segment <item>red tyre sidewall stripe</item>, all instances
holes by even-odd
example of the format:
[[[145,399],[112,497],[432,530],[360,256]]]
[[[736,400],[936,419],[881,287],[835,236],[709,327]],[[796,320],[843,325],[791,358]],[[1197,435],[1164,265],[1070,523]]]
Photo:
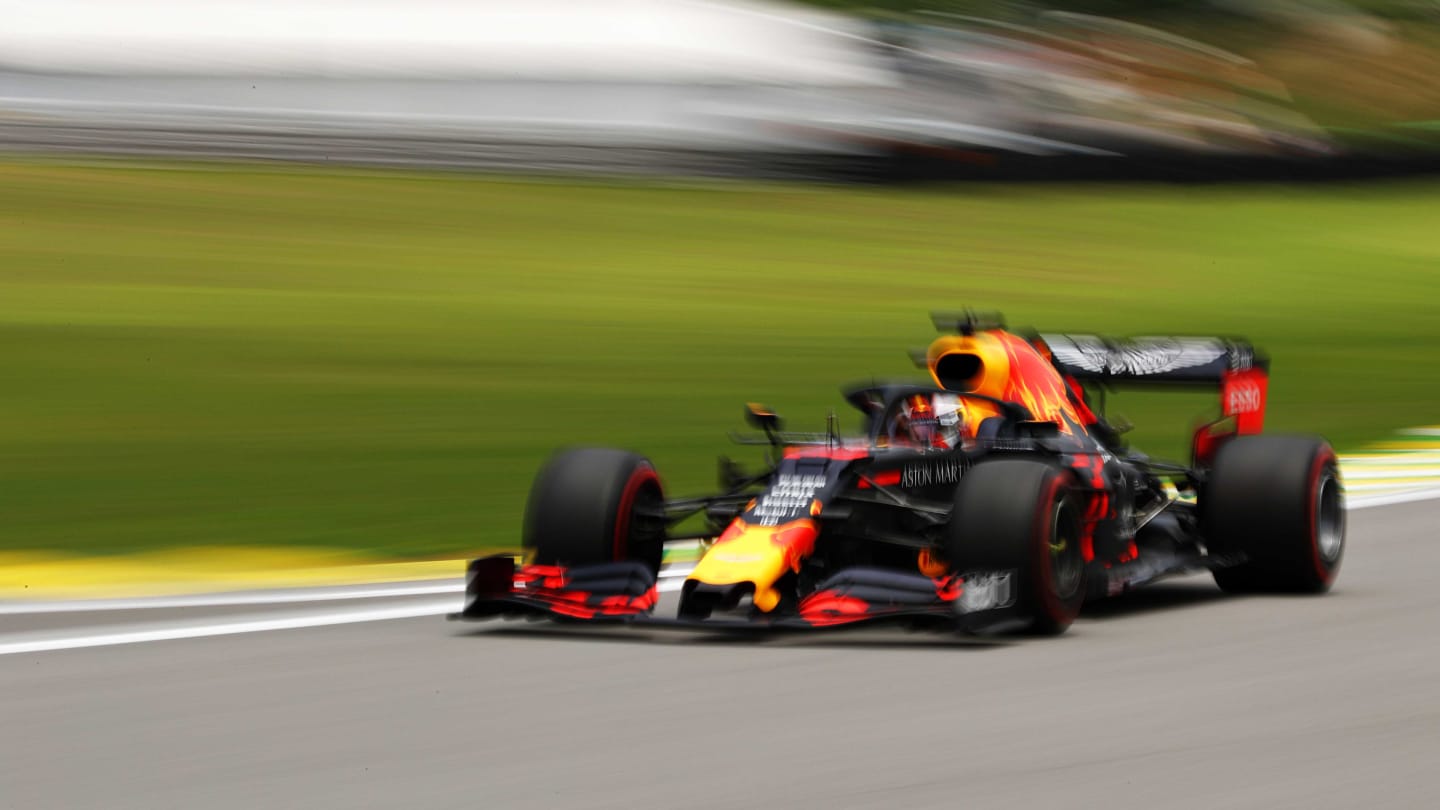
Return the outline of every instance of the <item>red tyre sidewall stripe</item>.
[[[1332,449],[1326,448],[1317,454],[1309,474],[1309,492],[1307,500],[1307,524],[1309,528],[1309,541],[1314,568],[1322,583],[1328,585],[1334,577],[1333,567],[1327,567],[1321,555],[1319,544],[1318,499],[1320,495],[1320,480],[1327,465],[1335,463],[1336,457]]]
[[[1038,557],[1036,569],[1040,576],[1034,584],[1038,592],[1040,606],[1051,620],[1059,624],[1069,624],[1075,617],[1066,611],[1058,594],[1053,593],[1054,574],[1049,546],[1058,491],[1067,483],[1064,475],[1055,475],[1047,485],[1040,500],[1035,531],[1035,553]]]
[[[649,482],[659,486],[658,476],[653,468],[647,464],[638,468],[633,472],[622,491],[617,510],[612,548],[614,561],[625,560],[626,544],[629,531],[631,514],[635,498],[642,487]]]

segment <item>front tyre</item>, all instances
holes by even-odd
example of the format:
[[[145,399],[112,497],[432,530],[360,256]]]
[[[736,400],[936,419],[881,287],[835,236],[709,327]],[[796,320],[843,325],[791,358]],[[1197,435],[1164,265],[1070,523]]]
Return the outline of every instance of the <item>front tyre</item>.
[[[1227,592],[1322,593],[1330,589],[1340,568],[1345,544],[1345,519],[1343,495],[1335,452],[1322,438],[1304,436],[1238,436],[1218,451],[1200,500],[1202,527],[1209,553],[1223,563],[1230,557],[1244,561],[1214,570],[1216,583]]]
[[[1085,566],[1081,546],[1083,508],[1069,472],[1047,463],[1028,459],[999,459],[980,463],[968,472],[957,487],[954,510],[946,535],[946,554],[954,570],[962,575],[973,572],[1012,572],[1015,606],[1025,631],[1052,636],[1064,632],[1078,615],[1085,595]]]
[[[659,477],[649,460],[631,452],[601,448],[581,448],[562,451],[552,457],[536,477],[527,504],[523,543],[537,564],[573,566],[633,560],[643,562],[656,574],[660,568],[665,536],[664,494]]]

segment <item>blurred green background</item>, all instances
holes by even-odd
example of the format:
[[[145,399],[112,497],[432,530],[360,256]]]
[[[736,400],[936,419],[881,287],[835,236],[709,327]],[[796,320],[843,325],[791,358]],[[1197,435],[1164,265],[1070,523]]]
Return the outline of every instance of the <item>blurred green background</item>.
[[[460,175],[211,166],[0,164],[0,548],[113,552],[181,545],[296,545],[357,549],[388,557],[434,556],[516,544],[524,496],[537,465],[556,447],[577,442],[629,447],[652,455],[673,494],[711,488],[716,453],[757,458],[726,443],[747,399],[776,406],[796,429],[820,429],[832,408],[854,429],[837,389],[845,381],[915,376],[904,350],[933,338],[928,311],[969,305],[1004,310],[1013,325],[1126,334],[1229,333],[1249,335],[1274,357],[1269,428],[1323,432],[1346,449],[1402,426],[1440,422],[1440,182],[1288,187],[990,186],[895,190],[745,183],[667,184],[520,181]],[[1139,424],[1131,438],[1152,453],[1180,454],[1192,420],[1211,397],[1119,396],[1111,408]]]

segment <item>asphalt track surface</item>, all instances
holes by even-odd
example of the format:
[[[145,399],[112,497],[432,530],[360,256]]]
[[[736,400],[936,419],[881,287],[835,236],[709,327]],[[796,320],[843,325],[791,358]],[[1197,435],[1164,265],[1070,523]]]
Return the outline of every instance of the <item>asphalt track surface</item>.
[[[457,625],[435,616],[203,638],[0,655],[0,808],[334,808],[951,807],[1418,808],[1440,806],[1440,682],[1437,500],[1352,511],[1346,563],[1336,590],[1326,598],[1228,597],[1203,577],[1187,578],[1094,606],[1059,639],[988,642],[873,630],[755,640],[691,633],[565,630],[525,624]],[[0,642],[73,631],[112,632],[122,627],[245,620],[337,610],[334,603],[189,606],[139,610],[0,614]],[[435,595],[348,600],[346,610],[375,605],[435,605]]]

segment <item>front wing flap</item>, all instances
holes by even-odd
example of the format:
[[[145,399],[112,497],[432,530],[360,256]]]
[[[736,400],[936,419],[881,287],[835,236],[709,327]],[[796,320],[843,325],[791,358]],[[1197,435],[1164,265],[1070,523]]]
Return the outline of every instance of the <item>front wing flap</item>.
[[[450,618],[482,619],[500,616],[540,616],[596,621],[620,621],[651,613],[658,599],[657,579],[647,566],[639,562],[623,562],[571,567],[528,565],[516,567],[515,559],[506,555],[471,560],[467,570],[466,601],[463,611]]]
[[[889,618],[932,616],[953,619],[963,588],[957,576],[933,578],[919,574],[878,568],[852,567],[840,571],[822,582],[799,603],[797,615],[780,621],[806,627],[828,627]]]
[[[776,622],[782,626],[804,628],[837,627],[861,622],[939,620],[956,630],[979,634],[1002,631],[1021,618],[1016,611],[1014,571],[978,572],[934,578],[915,573],[879,568],[853,567],[842,570],[822,583],[799,604],[798,616]]]

